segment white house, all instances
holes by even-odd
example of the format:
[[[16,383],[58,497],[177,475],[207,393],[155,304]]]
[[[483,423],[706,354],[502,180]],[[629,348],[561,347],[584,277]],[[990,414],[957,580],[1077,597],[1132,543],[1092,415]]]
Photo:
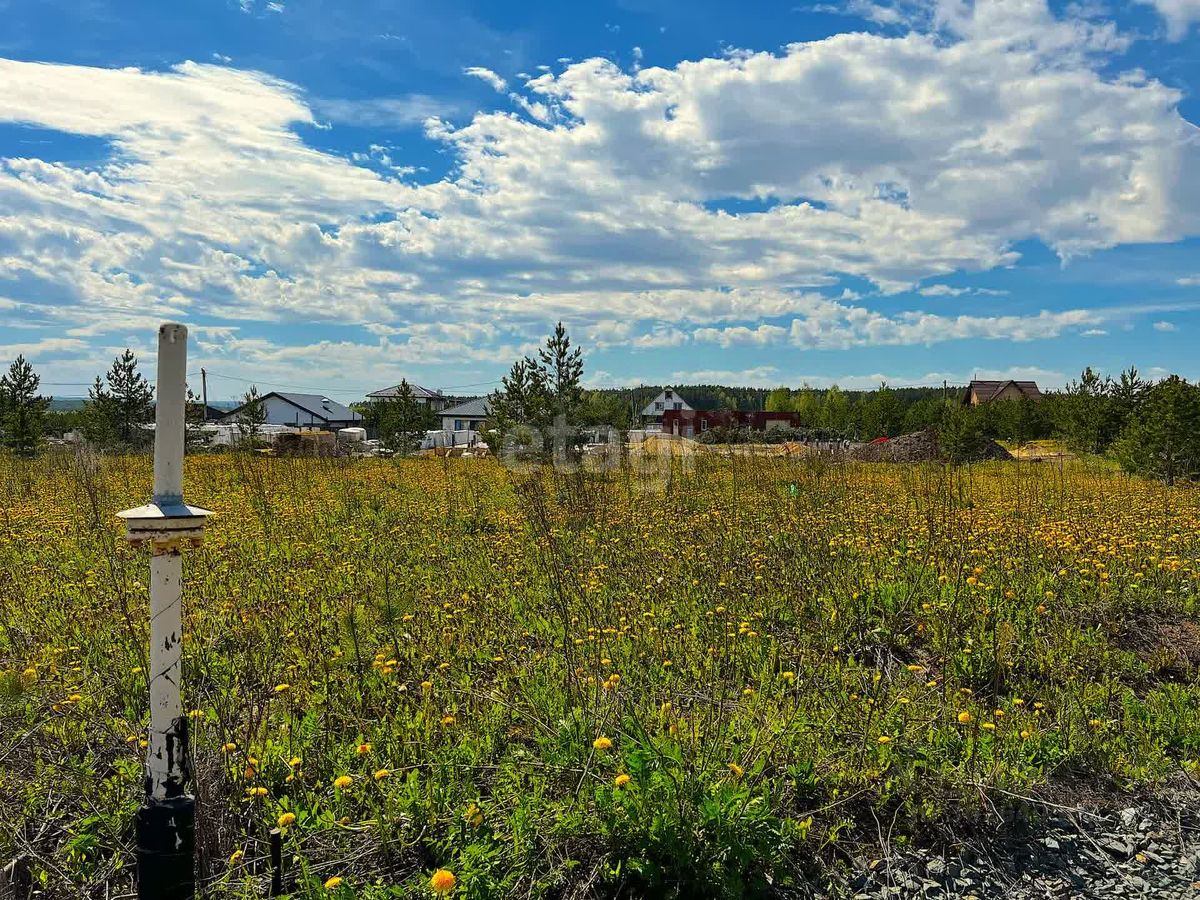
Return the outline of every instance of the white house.
[[[435,412],[443,409],[447,403],[446,397],[439,392],[410,382],[409,387],[416,402],[427,407]],[[400,391],[400,384],[372,392],[367,395],[367,401],[396,398]]]
[[[321,395],[277,392],[269,392],[259,399],[264,412],[264,425],[287,425],[299,428],[328,430],[332,431],[361,424],[362,416],[342,404]],[[220,421],[226,424],[237,424],[244,405],[226,414]]]
[[[451,432],[466,431],[482,431],[489,414],[489,410],[486,398],[478,398],[442,410],[440,413],[443,431]]]
[[[671,410],[692,411],[693,407],[689,404],[671,388],[667,387],[643,409],[641,413],[644,425],[654,424],[661,425],[664,412]]]

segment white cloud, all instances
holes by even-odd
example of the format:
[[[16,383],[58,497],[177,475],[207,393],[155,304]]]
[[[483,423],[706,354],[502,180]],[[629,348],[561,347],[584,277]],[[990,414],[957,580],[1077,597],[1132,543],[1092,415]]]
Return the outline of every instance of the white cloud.
[[[1200,21],[1200,0],[1140,0],[1154,6],[1164,19],[1167,25],[1168,38],[1176,42],[1186,37],[1191,25]]]
[[[1178,330],[1178,328],[1174,323],[1167,321],[1158,321],[1153,323],[1154,330],[1161,332],[1174,332]]]
[[[1185,277],[1181,277],[1176,280],[1176,283],[1181,286],[1200,286],[1200,276],[1187,276]]]
[[[401,328],[425,323],[492,327],[464,339],[415,333],[378,354],[416,354],[420,341],[447,353],[461,347],[482,365],[524,345],[557,316],[615,346],[766,345],[833,348],[979,338],[1033,340],[1099,326],[1107,314],[1087,309],[987,316],[871,308],[879,299],[831,298],[814,289],[854,275],[893,293],[932,279],[1011,265],[1016,241],[1039,238],[1065,256],[1123,243],[1172,241],[1200,230],[1200,139],[1178,112],[1180,93],[1144,76],[1107,74],[1124,39],[1110,27],[1082,18],[1055,19],[1037,0],[979,0],[973,6],[939,5],[927,31],[898,36],[844,34],[767,53],[741,52],[629,73],[596,58],[540,74],[513,93],[513,110],[477,114],[460,126],[445,120],[462,112],[426,96],[324,100],[262,73],[187,62],[165,73],[0,61],[0,119],[106,140],[110,153],[93,166],[13,158],[0,163],[0,294],[22,308],[0,311],[0,324],[36,313],[41,328],[88,325],[98,334],[118,334],[149,312],[224,322],[337,322]],[[327,121],[389,127],[427,122],[427,136],[455,162],[449,176],[416,184],[410,161],[388,147],[344,155],[316,150],[301,138]],[[949,298],[998,292],[930,284],[922,295]],[[732,214],[714,208],[769,198],[764,212]],[[492,70],[468,70],[503,92],[508,84]],[[306,367],[304,358],[283,354],[262,364]],[[357,352],[334,341],[330,353]]]
[[[489,84],[496,91],[502,93],[507,90],[507,81],[497,73],[488,68],[475,66],[476,67],[468,67],[463,70],[464,74],[481,79]]]

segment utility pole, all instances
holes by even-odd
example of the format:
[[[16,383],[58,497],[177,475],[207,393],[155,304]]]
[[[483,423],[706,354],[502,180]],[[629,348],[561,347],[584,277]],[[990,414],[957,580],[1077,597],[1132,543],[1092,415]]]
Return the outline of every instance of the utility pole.
[[[180,688],[182,629],[181,605],[182,547],[199,545],[209,511],[183,503],[182,486],[185,428],[187,328],[181,324],[167,323],[159,327],[153,497],[149,504],[118,513],[126,523],[126,539],[134,546],[149,545],[151,550],[149,687],[150,691],[150,720],[144,784],[145,799],[136,816],[138,883],[139,900],[191,900],[194,896],[194,847],[195,799],[186,791],[191,778],[188,721],[183,712]]]
[[[203,421],[206,425],[209,419],[208,414],[207,379],[206,371],[202,366],[201,371],[202,387]]]

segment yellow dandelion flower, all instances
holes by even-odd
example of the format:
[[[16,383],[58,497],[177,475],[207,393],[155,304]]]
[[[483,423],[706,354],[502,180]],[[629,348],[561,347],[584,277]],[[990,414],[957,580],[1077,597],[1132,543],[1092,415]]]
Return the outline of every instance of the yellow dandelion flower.
[[[343,882],[343,878],[339,876],[334,876],[325,881],[324,888],[329,891],[335,890],[341,886]]]
[[[296,818],[295,813],[287,812],[280,815],[277,820],[278,827],[285,828],[295,823]]]
[[[444,869],[439,869],[431,876],[429,884],[432,890],[438,894],[447,894],[452,890],[457,882],[457,878],[451,871]]]
[[[739,764],[730,761],[727,765],[728,770],[733,774],[735,778],[741,778],[744,774],[744,769]]]
[[[373,773],[374,780],[378,782],[383,780],[389,777],[391,773],[386,769],[380,769]]]
[[[614,743],[607,736],[599,736],[593,742],[593,748],[597,750],[603,751],[611,749]]]
[[[289,691],[291,686],[287,683],[282,683],[275,686],[274,691],[277,693],[283,693]]]
[[[972,718],[971,714],[967,711],[961,711],[957,717],[959,724],[967,724],[971,722]]]
[[[884,745],[889,744],[892,740],[891,736],[886,735],[880,735],[877,740],[879,744]]]
[[[333,782],[333,785],[337,788],[343,790],[350,787],[354,780],[348,775],[338,776]]]
[[[370,753],[372,749],[372,745],[369,743],[362,743],[357,746],[356,751],[358,755],[365,755]]]
[[[614,778],[614,783],[617,788],[624,788],[631,782],[631,777],[627,774],[621,773]]]

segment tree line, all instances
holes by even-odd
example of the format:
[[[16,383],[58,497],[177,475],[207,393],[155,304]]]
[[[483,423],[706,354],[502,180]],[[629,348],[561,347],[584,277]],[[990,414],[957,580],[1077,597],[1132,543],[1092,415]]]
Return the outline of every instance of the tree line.
[[[1200,388],[1175,375],[1152,383],[1131,368],[1114,379],[1087,368],[1061,391],[1047,392],[1040,401],[1004,400],[965,407],[959,391],[942,388],[894,388],[883,382],[873,391],[850,391],[837,388],[737,388],[715,385],[673,386],[693,407],[795,412],[801,427],[823,436],[864,441],[934,428],[949,456],[967,456],[980,440],[999,439],[1021,444],[1045,438],[1061,439],[1074,452],[1112,455],[1127,471],[1173,481],[1200,477]],[[584,356],[560,322],[537,353],[517,360],[488,399],[490,431],[499,435],[526,429],[524,440],[537,433],[546,453],[554,426],[577,430],[590,425],[630,428],[640,424],[640,412],[664,387],[645,384],[636,389],[583,389]],[[28,360],[19,355],[0,379],[0,442],[9,452],[26,457],[37,454],[49,431],[79,430],[90,443],[117,450],[141,450],[149,446],[155,389],[139,371],[137,357],[127,348],[90,387],[83,409],[67,413],[49,412],[50,398],[39,393],[41,379]],[[405,380],[395,396],[359,406],[366,423],[394,453],[413,453],[426,430],[436,427],[436,415],[416,398]],[[260,394],[251,386],[236,417],[246,443],[255,445],[265,417]],[[199,445],[205,410],[189,391],[188,444]]]

